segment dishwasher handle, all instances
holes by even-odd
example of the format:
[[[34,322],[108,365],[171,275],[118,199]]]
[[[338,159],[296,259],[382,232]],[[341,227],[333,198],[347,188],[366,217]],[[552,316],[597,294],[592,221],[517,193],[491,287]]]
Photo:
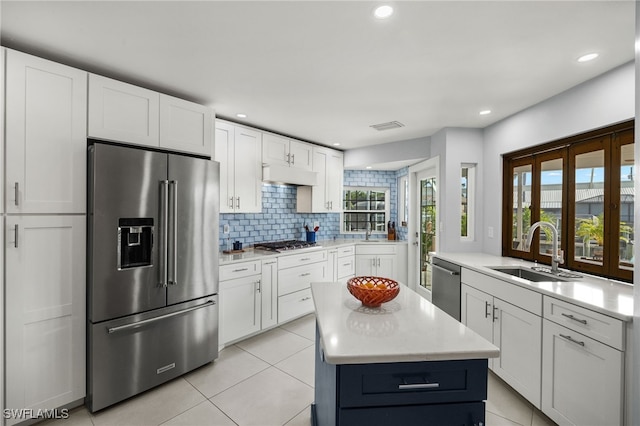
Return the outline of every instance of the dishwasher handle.
[[[452,271],[450,270],[434,264],[432,264],[432,267],[448,274],[452,276],[456,276],[460,275],[460,272],[456,271]]]

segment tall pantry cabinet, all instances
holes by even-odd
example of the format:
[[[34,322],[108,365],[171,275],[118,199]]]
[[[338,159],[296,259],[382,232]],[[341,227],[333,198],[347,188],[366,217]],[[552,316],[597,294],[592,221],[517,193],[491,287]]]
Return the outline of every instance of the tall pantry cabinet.
[[[5,176],[4,189],[5,225],[4,229],[5,275],[5,408],[50,409],[81,401],[85,394],[85,320],[86,162],[87,72],[7,49],[5,80]],[[8,419],[11,424],[28,419]]]

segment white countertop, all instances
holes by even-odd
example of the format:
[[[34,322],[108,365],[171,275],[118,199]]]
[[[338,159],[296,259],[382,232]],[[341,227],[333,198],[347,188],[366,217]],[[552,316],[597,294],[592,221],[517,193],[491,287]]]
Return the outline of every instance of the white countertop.
[[[490,358],[500,356],[498,348],[456,320],[404,285],[395,299],[382,305],[378,308],[369,308],[362,306],[361,302],[350,294],[343,283],[312,283],[311,287],[316,311],[316,318],[326,361],[332,364],[352,364]]]
[[[434,255],[442,259],[510,283],[536,291],[625,321],[632,321],[633,315],[633,286],[622,282],[580,273],[583,278],[563,278],[566,282],[557,281],[539,282],[532,282],[490,269],[489,267],[504,266],[521,266],[527,268],[536,265],[532,262],[513,258],[497,256],[481,253],[443,253],[439,252]]]
[[[407,244],[407,240],[388,240],[380,238],[367,241],[363,239],[347,239],[325,240],[319,240],[314,247],[288,251],[280,253],[263,250],[255,250],[251,248],[246,249],[244,252],[235,254],[225,254],[220,251],[219,264],[222,265],[246,261],[259,260],[264,258],[299,254],[306,251],[329,250],[340,247],[361,244],[371,245],[382,244]]]

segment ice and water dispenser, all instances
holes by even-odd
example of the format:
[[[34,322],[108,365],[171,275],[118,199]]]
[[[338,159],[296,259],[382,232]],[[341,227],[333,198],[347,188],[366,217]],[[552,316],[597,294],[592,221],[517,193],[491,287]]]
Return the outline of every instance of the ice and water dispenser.
[[[118,251],[117,266],[119,270],[140,267],[153,266],[152,260],[153,242],[153,233],[154,227],[152,218],[120,218],[118,225]]]

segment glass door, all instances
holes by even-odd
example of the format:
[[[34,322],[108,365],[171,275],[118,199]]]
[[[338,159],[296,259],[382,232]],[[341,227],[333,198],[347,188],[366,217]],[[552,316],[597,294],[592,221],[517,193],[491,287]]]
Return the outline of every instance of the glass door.
[[[437,191],[436,178],[425,173],[418,175],[418,194],[419,198],[418,202],[420,214],[419,218],[420,222],[419,227],[419,266],[420,270],[419,277],[420,278],[419,285],[429,291],[431,291],[431,262],[430,253],[436,250],[436,231],[437,227],[436,214]]]

